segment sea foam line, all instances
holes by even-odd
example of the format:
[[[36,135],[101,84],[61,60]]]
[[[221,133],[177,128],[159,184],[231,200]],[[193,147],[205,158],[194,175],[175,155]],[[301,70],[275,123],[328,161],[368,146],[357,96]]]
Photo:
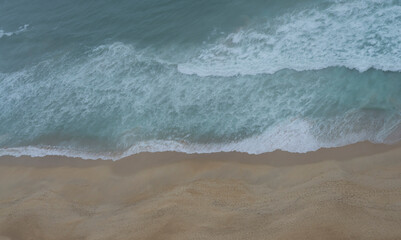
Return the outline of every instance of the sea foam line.
[[[24,26],[20,26],[18,29],[18,30],[11,32],[5,32],[4,30],[0,29],[0,40],[3,37],[11,37],[9,36],[20,34],[22,32],[26,31],[28,29],[29,25],[30,24],[25,24]]]
[[[300,153],[315,151],[321,148],[327,148],[338,147],[368,140],[372,142],[377,142],[369,137],[367,133],[349,134],[339,139],[328,142],[320,141],[313,136],[310,132],[310,127],[308,121],[298,119],[282,124],[260,135],[241,140],[236,142],[203,144],[180,141],[158,140],[154,140],[141,142],[134,145],[125,151],[121,152],[103,152],[99,153],[89,152],[66,148],[50,146],[32,146],[9,148],[0,148],[0,156],[13,156],[17,157],[26,156],[36,157],[53,156],[59,156],[76,157],[86,159],[118,160],[132,155],[144,152],[169,152],[167,151],[181,152],[189,154],[194,154],[222,152],[241,152],[251,154],[260,154],[277,150],[281,150],[289,152]]]

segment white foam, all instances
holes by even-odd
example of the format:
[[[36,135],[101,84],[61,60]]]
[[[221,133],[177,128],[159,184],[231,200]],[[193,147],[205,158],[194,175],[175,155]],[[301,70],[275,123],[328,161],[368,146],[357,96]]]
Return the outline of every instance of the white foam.
[[[0,74],[4,92],[0,97],[5,106],[10,106],[21,97],[30,96],[35,99],[41,94],[47,93],[42,89],[51,89],[48,94],[54,94],[54,99],[58,99],[61,104],[80,97],[84,104],[67,109],[68,105],[49,109],[44,108],[34,111],[44,115],[33,118],[28,114],[23,115],[28,127],[22,131],[21,136],[39,136],[48,129],[50,123],[60,123],[67,118],[59,112],[63,111],[68,114],[68,121],[76,117],[81,120],[79,124],[89,124],[81,122],[87,120],[81,117],[98,104],[90,100],[95,99],[105,102],[109,100],[105,94],[97,95],[103,92],[118,92],[132,85],[144,86],[144,83],[153,78],[141,78],[140,74],[148,74],[146,66],[151,70],[155,60],[150,60],[141,52],[136,51],[133,46],[120,43],[97,47],[82,64],[74,63],[70,65],[63,65],[64,71],[54,71],[50,73],[46,81],[28,81],[30,76],[35,73],[35,69],[10,74]],[[329,141],[324,141],[315,136],[313,131],[317,129],[313,122],[303,119],[294,119],[271,126],[261,134],[237,142],[202,144],[179,141],[156,140],[137,143],[131,147],[133,141],[128,138],[126,146],[131,146],[126,152],[114,152],[98,153],[81,151],[76,149],[45,146],[33,146],[14,148],[6,148],[0,149],[0,156],[8,155],[17,156],[27,155],[37,157],[52,155],[79,157],[86,159],[108,159],[117,160],[130,155],[142,152],[154,152],[173,151],[191,153],[231,152],[235,151],[256,154],[273,151],[279,149],[291,152],[304,152],[313,151],[323,147],[336,147],[367,140],[375,140],[376,133],[381,129],[364,128],[372,132],[361,132],[350,134],[340,134]],[[282,97],[284,101],[280,102],[276,99],[278,104],[274,104],[282,109],[284,104],[291,104],[287,97],[292,96],[306,96],[302,93],[293,95],[289,90]],[[154,102],[148,95],[138,97],[137,106],[141,107]],[[5,142],[16,132],[16,128],[8,133],[0,136],[0,143]],[[119,132],[112,128],[102,136],[111,136],[110,132],[119,136]],[[110,99],[116,102],[114,106],[121,106],[125,99]],[[172,73],[162,68],[163,72],[156,72],[155,77]],[[17,92],[16,84],[18,79],[24,80]],[[65,91],[69,87],[79,89],[79,91]],[[348,125],[353,122],[351,118],[344,122]],[[4,112],[16,109],[5,107]],[[124,81],[116,85],[112,80]],[[99,83],[86,85],[88,81]],[[165,92],[166,88],[162,87],[161,93]],[[151,92],[152,87],[143,92]],[[71,96],[69,92],[80,94]],[[356,132],[351,129],[343,132]],[[174,104],[180,101],[174,99]],[[126,115],[126,119],[133,116]],[[96,82],[97,78],[103,81]],[[161,70],[157,64],[156,69]],[[326,134],[331,132],[327,129]],[[217,91],[213,94],[221,93]]]
[[[11,32],[5,32],[4,30],[0,29],[0,38],[5,37],[11,37],[9,36],[20,34],[22,32],[26,31],[28,29],[29,25],[30,24],[25,24],[24,26],[20,26],[18,29],[18,30]]]
[[[34,157],[57,156],[61,156],[74,157],[90,160],[100,159],[107,160],[113,159],[115,160],[119,159],[119,155],[117,155],[110,153],[102,153],[100,154],[74,150],[72,149],[58,147],[48,146],[39,146],[41,147],[33,146],[27,146],[25,147],[1,148],[0,151],[0,156],[13,156],[17,157],[26,156]]]
[[[48,156],[60,156],[77,157],[87,159],[118,160],[128,156],[143,152],[162,152],[171,151],[189,153],[189,154],[196,153],[233,152],[242,152],[252,154],[258,154],[280,150],[298,153],[303,153],[317,150],[321,148],[338,147],[366,140],[366,133],[344,135],[339,139],[329,142],[320,141],[313,136],[311,132],[311,125],[305,120],[297,119],[276,125],[260,135],[248,138],[237,142],[225,143],[202,144],[179,141],[156,140],[140,142],[123,152],[113,152],[93,153],[64,148],[48,146],[42,146],[38,147],[32,146],[0,149],[0,156],[14,156],[18,157],[23,156],[41,157]]]
[[[188,61],[178,65],[178,70],[185,74],[195,74],[201,76],[233,76],[238,74],[251,75],[266,73],[272,74],[282,69],[305,70],[316,70],[331,67],[342,66],[361,71],[365,71],[370,68],[388,71],[401,71],[401,6],[389,0],[355,0],[353,1],[339,1],[331,2],[328,7],[324,7],[325,2],[315,8],[284,15],[262,24],[254,24],[229,35],[206,47]]]

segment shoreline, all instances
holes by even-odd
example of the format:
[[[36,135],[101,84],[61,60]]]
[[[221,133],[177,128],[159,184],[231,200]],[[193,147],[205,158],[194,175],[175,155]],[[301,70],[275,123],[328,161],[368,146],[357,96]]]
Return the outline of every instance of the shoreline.
[[[172,152],[150,153],[140,153],[116,161],[108,160],[89,160],[57,156],[35,157],[0,157],[0,239],[199,239],[267,239],[321,239],[401,239],[401,203],[401,142],[391,145],[363,142],[342,147],[323,149],[306,153],[293,153],[278,151],[256,155],[235,152],[225,153],[191,154]]]
[[[93,166],[97,164],[103,165],[104,164],[122,164],[128,161],[147,161],[152,162],[165,161],[200,160],[206,161],[215,160],[229,161],[250,163],[269,164],[273,166],[281,166],[297,164],[304,164],[327,160],[344,160],[376,154],[382,153],[394,149],[401,147],[401,141],[393,144],[379,144],[365,141],[338,147],[322,148],[315,151],[311,151],[303,153],[291,152],[280,150],[258,154],[252,154],[244,152],[238,152],[234,151],[230,152],[189,153],[173,151],[151,152],[142,152],[133,154],[116,160],[99,158],[95,159],[91,159],[59,155],[33,156],[26,155],[16,156],[8,155],[0,156],[0,165],[16,165],[39,166],[58,166],[65,165],[78,166],[82,164],[82,166]],[[77,163],[81,161],[89,161],[87,163]]]

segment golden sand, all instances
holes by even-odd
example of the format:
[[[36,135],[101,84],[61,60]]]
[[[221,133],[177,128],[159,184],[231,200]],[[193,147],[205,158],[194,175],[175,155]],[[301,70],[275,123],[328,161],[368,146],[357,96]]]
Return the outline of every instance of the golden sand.
[[[59,240],[84,239],[90,240],[101,239],[271,239],[311,240],[340,239],[376,239],[380,240],[401,239],[401,145],[376,145],[368,143],[360,143],[340,148],[325,149],[305,154],[297,154],[278,151],[260,155],[251,155],[240,153],[188,154],[170,152],[160,153],[142,153],[115,162],[102,160],[84,160],[76,158],[56,157],[33,158],[29,157],[0,157],[0,239],[34,239],[40,240],[55,239]]]

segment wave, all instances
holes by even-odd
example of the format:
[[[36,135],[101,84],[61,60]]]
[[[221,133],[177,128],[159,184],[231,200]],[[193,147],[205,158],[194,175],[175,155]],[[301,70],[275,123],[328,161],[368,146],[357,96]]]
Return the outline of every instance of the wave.
[[[335,147],[362,141],[385,142],[390,130],[400,124],[401,105],[399,73],[388,73],[374,70],[363,73],[342,68],[331,68],[323,70],[298,72],[287,70],[271,74],[252,76],[218,77],[203,77],[178,73],[175,64],[160,60],[152,54],[126,43],[116,42],[109,45],[102,45],[88,51],[79,58],[72,56],[43,62],[32,68],[12,73],[0,73],[0,142],[0,155],[27,155],[36,156],[59,155],[92,159],[117,159],[141,152],[177,151],[190,153],[227,152],[236,151],[254,154],[273,151],[279,149],[292,152],[302,152],[313,151],[323,147]]]
[[[314,8],[300,4],[293,7],[294,11],[278,17],[266,16],[263,20],[258,13],[239,29],[229,34],[217,32],[202,45],[198,42],[181,45],[181,41],[162,45],[142,44],[137,41],[114,39],[67,45],[53,49],[37,61],[0,73],[0,155],[28,155],[35,156],[60,155],[93,159],[117,159],[140,152],[178,151],[190,153],[227,152],[236,151],[256,154],[279,149],[292,152],[313,151],[323,147],[336,147],[360,141],[385,142],[398,141],[401,123],[400,72],[401,66],[401,29],[398,24],[401,18],[401,7],[398,1],[376,0],[353,0],[349,1],[310,1]],[[27,25],[14,32],[1,33],[3,38],[27,30]],[[9,60],[10,66],[18,62]]]
[[[25,25],[19,27],[18,30],[11,32],[5,32],[4,30],[0,29],[0,39],[4,37],[8,37],[19,34],[27,30],[29,26],[29,24],[25,24]]]
[[[0,148],[0,156],[13,156],[17,157],[26,156],[36,157],[53,156],[57,156],[78,157],[83,159],[94,160],[98,159],[107,160],[118,160],[136,154],[144,152],[166,152],[170,151],[188,153],[186,154],[203,153],[228,152],[242,152],[250,154],[260,154],[277,150],[298,153],[304,153],[317,150],[321,148],[330,148],[343,146],[364,141],[369,141],[375,143],[386,143],[386,139],[380,139],[375,135],[365,131],[349,134],[345,134],[333,141],[323,141],[316,138],[313,134],[313,130],[311,125],[308,121],[300,119],[294,119],[294,120],[279,124],[262,134],[235,142],[206,144],[192,143],[183,141],[157,140],[145,141],[135,144],[126,150],[117,152],[94,152],[84,151],[66,147],[46,146],[30,146],[10,148]],[[391,142],[391,144],[400,140],[400,135],[396,140]]]
[[[317,70],[332,67],[342,66],[362,72],[372,68],[380,70],[397,72],[401,71],[401,30],[399,26],[401,21],[401,5],[397,1],[381,0],[358,1],[323,1],[312,8],[290,13],[259,23],[255,22],[241,28],[236,32],[229,34],[215,42],[204,45],[197,55],[178,65],[178,70],[185,74],[195,74],[199,76],[221,76],[252,75],[264,73],[272,74],[282,69],[305,70]]]

